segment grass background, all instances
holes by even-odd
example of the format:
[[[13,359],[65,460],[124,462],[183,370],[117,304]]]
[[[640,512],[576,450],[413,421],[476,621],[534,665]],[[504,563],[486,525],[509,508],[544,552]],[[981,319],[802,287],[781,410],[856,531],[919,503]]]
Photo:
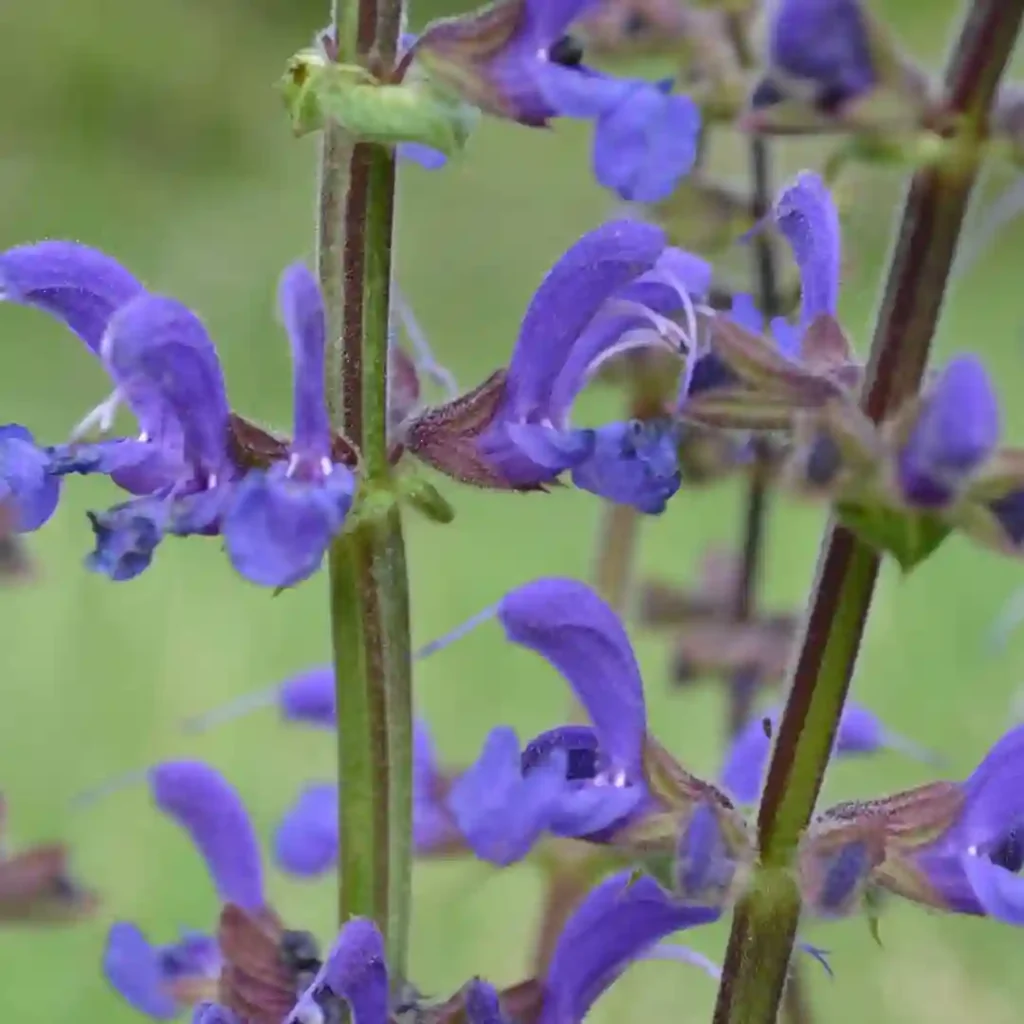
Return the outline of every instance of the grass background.
[[[327,658],[325,578],[276,599],[236,578],[213,542],[168,543],[143,578],[118,587],[81,569],[91,539],[83,511],[115,500],[104,482],[75,481],[55,518],[31,543],[43,571],[38,585],[0,594],[0,783],[9,799],[16,843],[60,836],[74,844],[77,868],[105,897],[98,918],[72,930],[0,932],[0,1011],[6,1019],[122,1024],[135,1016],[106,989],[98,968],[105,929],[114,918],[134,917],[158,940],[213,921],[216,903],[197,857],[178,831],[150,808],[142,789],[127,789],[83,811],[69,808],[74,794],[121,772],[180,755],[207,757],[236,783],[266,835],[303,780],[332,774],[333,755],[328,738],[282,727],[268,711],[201,737],[183,737],[181,719]],[[314,142],[292,140],[270,83],[323,19],[321,0],[177,0],[173,3],[38,1],[0,11],[0,247],[46,236],[78,238],[115,254],[154,287],[184,299],[201,312],[219,343],[235,407],[282,425],[290,418],[287,348],[272,311],[276,277],[285,262],[311,254]],[[402,172],[398,247],[401,279],[443,360],[469,385],[506,360],[525,302],[552,259],[608,211],[608,198],[589,180],[587,128],[569,123],[548,134],[485,122],[464,161],[441,174]],[[856,680],[856,695],[898,729],[948,754],[953,775],[966,774],[1005,727],[1024,652],[1021,640],[999,658],[984,651],[986,629],[1021,576],[1018,567],[954,539],[910,580],[885,572]],[[1019,933],[991,922],[945,918],[896,906],[884,918],[880,950],[861,921],[811,928],[807,937],[831,950],[836,980],[809,970],[821,1021],[1017,1022],[1024,993]],[[585,494],[509,497],[473,493],[447,486],[460,514],[452,528],[409,522],[415,641],[430,639],[524,580],[543,574],[586,575],[599,505]],[[427,992],[446,993],[476,972],[502,984],[521,977],[541,889],[530,867],[492,874],[481,866],[459,863],[418,867],[412,961],[414,977]],[[471,758],[491,724],[505,720],[529,734],[558,721],[567,699],[556,676],[539,660],[504,645],[490,626],[417,668],[417,698],[448,761]],[[0,419],[27,422],[42,438],[59,439],[108,389],[102,373],[71,337],[37,313],[5,307],[0,312]],[[1024,233],[1012,226],[954,289],[936,346],[939,356],[975,348],[990,361],[1004,401],[1009,431],[1024,427],[1014,395],[1022,380],[1020,264]],[[864,351],[899,180],[874,170],[860,177],[848,223],[842,318]],[[686,578],[709,543],[728,542],[738,531],[739,489],[680,495],[664,517],[644,523],[642,566]],[[663,642],[636,634],[657,733],[696,770],[713,772],[719,758],[721,699],[708,687],[682,699],[668,694]],[[715,987],[697,972],[664,964],[637,966],[602,1002],[593,1020],[708,1020]],[[780,607],[804,602],[822,524],[819,513],[780,502],[773,510],[765,601]],[[955,6],[942,0],[880,3],[914,51],[933,61],[941,51]],[[925,779],[925,769],[885,756],[834,769],[829,795],[874,794]],[[330,934],[334,901],[330,884],[303,885],[272,875],[272,897],[288,919]],[[720,958],[725,926],[695,936],[700,947]],[[779,156],[792,169],[808,156],[789,145]]]

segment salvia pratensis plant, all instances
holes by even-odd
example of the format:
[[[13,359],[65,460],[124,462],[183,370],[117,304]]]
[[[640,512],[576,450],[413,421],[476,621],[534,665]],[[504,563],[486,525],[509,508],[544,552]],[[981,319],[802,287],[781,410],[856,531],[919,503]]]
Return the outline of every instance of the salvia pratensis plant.
[[[1024,0],[973,0],[939,79],[922,70],[858,0],[681,3],[674,0],[505,0],[407,32],[402,0],[336,0],[325,29],[288,61],[279,86],[293,130],[320,139],[316,265],[284,268],[276,300],[293,367],[293,423],[286,433],[263,428],[233,406],[215,345],[199,314],[87,243],[49,240],[0,251],[0,298],[55,317],[88,348],[110,380],[62,440],[36,437],[28,423],[0,426],[0,580],[25,582],[31,536],[52,517],[70,476],[107,477],[116,490],[82,533],[86,569],[131,586],[174,537],[221,548],[239,575],[273,593],[328,573],[333,660],[186,723],[194,733],[261,706],[336,740],[337,775],[310,779],[279,815],[266,853],[238,792],[200,760],[166,760],[138,774],[156,809],[187,832],[214,883],[220,913],[169,935],[130,920],[112,924],[100,960],[109,986],[140,1015],[206,1024],[578,1023],[630,964],[651,959],[695,966],[718,983],[715,1024],[814,1020],[802,977],[811,958],[842,972],[802,935],[811,918],[877,917],[892,896],[936,910],[1024,925],[1024,727],[997,738],[965,780],[936,780],[892,795],[821,806],[819,790],[833,757],[904,755],[938,773],[944,759],[847,697],[882,559],[911,572],[955,532],[1009,557],[1024,555],[1024,451],[1005,442],[995,384],[981,359],[967,351],[934,368],[928,357],[975,180],[986,163],[1020,160],[1016,86],[1000,82],[1024,16]],[[440,174],[468,145],[481,115],[537,131],[567,118],[589,122],[592,176],[617,199],[609,218],[569,245],[541,280],[486,378],[461,389],[429,346],[394,278],[394,211],[398,170],[414,163]],[[447,524],[461,484],[506,493],[500,500],[542,502],[569,485],[602,501],[590,582],[547,576],[517,585],[449,634],[413,652],[403,522],[410,509]],[[422,995],[407,969],[412,869],[415,858],[475,859],[499,868],[526,861],[545,874],[544,908],[525,977],[467,980],[440,999]],[[495,723],[468,763],[447,758],[412,705],[411,668],[476,628],[547,660],[567,686],[564,721],[532,737],[516,723]],[[863,338],[840,323],[844,174],[876,162],[904,165],[911,174],[873,334]],[[696,680],[721,679],[727,692],[724,754],[709,778],[659,738],[626,621],[674,635],[670,674],[681,702]],[[693,584],[634,578],[642,522],[731,476],[743,483],[739,544],[707,551]],[[768,610],[759,595],[770,508],[790,498],[821,503],[829,513],[814,585],[804,610]],[[0,858],[0,922],[74,922],[97,902],[72,876],[62,845],[7,851]],[[324,943],[268,901],[268,867],[299,877],[336,879],[338,931]],[[822,136],[824,161],[780,186],[772,181],[772,147],[789,134]],[[746,188],[715,180],[708,154],[719,135],[739,128],[750,157]],[[723,919],[732,930],[721,968],[670,936]],[[677,58],[678,74],[657,81],[614,73],[614,57],[655,51]],[[581,423],[576,400],[592,384],[622,392],[621,412],[609,422]],[[119,408],[137,424],[125,437],[112,433]]]

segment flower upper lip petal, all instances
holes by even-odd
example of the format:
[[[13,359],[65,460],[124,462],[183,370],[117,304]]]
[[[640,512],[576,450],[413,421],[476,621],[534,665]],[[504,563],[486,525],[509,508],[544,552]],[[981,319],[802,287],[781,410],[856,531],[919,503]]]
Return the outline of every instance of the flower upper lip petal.
[[[498,616],[510,640],[534,650],[558,669],[586,708],[600,738],[600,747],[607,758],[634,780],[642,778],[642,752],[646,728],[646,713],[641,676],[629,639],[618,616],[593,590],[576,580],[549,578],[527,584],[506,595],[499,604]]]
[[[235,791],[217,771],[198,761],[170,761],[149,770],[150,785],[156,805],[186,830],[203,856],[223,903],[233,903],[248,911],[255,912],[264,908],[262,868],[258,841],[244,806]]]
[[[200,319],[179,301],[145,293],[122,307],[111,320],[100,350],[119,386],[130,388],[138,381],[144,381],[146,388],[159,394],[164,406],[175,418],[183,436],[185,457],[196,472],[206,476],[222,474],[230,465],[226,447],[229,429],[229,411],[222,372],[215,348]]]
[[[525,314],[509,367],[507,402],[511,410],[522,415],[545,407],[555,378],[576,340],[605,300],[629,282],[654,266],[665,245],[665,236],[661,228],[635,221],[617,220],[608,222],[577,241],[553,266],[536,292]]]

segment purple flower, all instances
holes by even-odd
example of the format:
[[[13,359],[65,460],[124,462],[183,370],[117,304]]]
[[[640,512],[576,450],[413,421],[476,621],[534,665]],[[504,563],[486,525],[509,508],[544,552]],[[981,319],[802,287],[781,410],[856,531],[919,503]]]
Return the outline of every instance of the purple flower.
[[[877,80],[865,16],[857,0],[777,0],[768,33],[768,58],[770,67],[781,80],[796,79],[795,89],[805,82],[811,90],[814,104],[824,112],[831,113],[870,90]]]
[[[294,371],[294,435],[288,461],[276,463],[267,470],[250,471],[236,489],[222,526],[228,555],[238,572],[257,583],[273,587],[291,586],[310,576],[319,568],[329,543],[341,528],[355,491],[355,478],[347,467],[331,460],[332,439],[325,397],[325,317],[318,284],[306,268],[296,263],[283,273],[279,291],[279,307],[292,347]]]
[[[833,200],[823,180],[814,172],[804,171],[780,193],[772,212],[778,229],[789,245],[801,277],[801,305],[798,323],[794,325],[783,317],[772,317],[769,326],[778,349],[788,360],[800,361],[803,331],[820,315],[835,316],[841,273],[841,236],[838,214]],[[715,350],[699,355],[688,385],[688,394],[694,396],[707,391],[738,384],[740,379]],[[752,296],[741,293],[734,296],[728,318],[752,333],[760,335],[765,332],[765,319]]]
[[[510,118],[531,126],[545,125],[551,117],[565,116],[595,121],[593,165],[597,180],[626,200],[652,203],[667,198],[694,163],[700,124],[699,108],[688,97],[671,95],[672,80],[656,83],[610,77],[582,65],[583,49],[566,30],[596,0],[507,0],[474,15],[440,21],[429,27],[414,48],[433,76],[448,82],[469,102],[494,115]]]
[[[963,355],[949,362],[923,398],[913,426],[898,455],[898,478],[904,497],[910,504],[926,508],[941,507],[951,502],[965,483],[995,451],[1000,436],[1000,418],[997,400],[989,377],[981,361],[974,355]]]
[[[140,440],[118,439],[92,444],[73,443],[50,449],[49,472],[57,476],[69,473],[111,473],[119,484],[134,493],[148,493],[164,482],[164,457],[174,464],[180,460],[182,439],[177,420],[161,389],[144,373],[112,363],[108,333],[114,315],[134,300],[146,295],[142,284],[113,258],[87,246],[65,241],[48,241],[13,248],[0,254],[0,299],[39,308],[66,324],[100,360],[115,386],[114,394],[87,416],[80,429],[95,423],[108,429],[117,403],[124,403],[138,419]]]
[[[178,942],[157,946],[152,945],[136,925],[129,922],[117,922],[109,929],[103,961],[103,971],[108,981],[135,1010],[149,1017],[160,1020],[171,1020],[184,1008],[215,994],[221,967],[221,954],[215,938],[197,933],[184,933]]]
[[[339,835],[338,808],[338,786],[333,783],[314,783],[306,786],[277,828],[274,839],[275,861],[287,872],[302,877],[315,877],[335,868],[338,857]],[[438,767],[429,731],[422,719],[415,722],[413,760],[413,839],[415,851],[419,856],[428,856],[460,847],[463,841],[445,801],[447,783]]]
[[[584,1019],[595,1002],[631,964],[648,955],[665,955],[656,945],[664,938],[680,930],[713,922],[721,915],[716,909],[678,905],[652,878],[624,871],[610,877],[593,889],[568,920],[558,940],[544,984],[544,997],[538,1024],[576,1024]],[[715,969],[697,955],[678,947],[670,947],[678,952],[678,957],[713,973]]]
[[[454,784],[448,803],[473,852],[483,859],[504,865],[523,858],[543,832],[599,840],[626,822],[648,799],[642,763],[647,726],[641,676],[626,633],[616,614],[589,588],[573,580],[543,579],[514,590],[501,600],[497,613],[510,640],[536,651],[561,673],[589,713],[593,726],[564,726],[538,736],[522,750],[514,730],[503,726],[492,731],[478,760]]]
[[[571,468],[580,486],[617,501],[633,504],[645,511],[659,512],[680,483],[673,442],[675,428],[667,421],[641,425],[619,424],[596,430],[570,427],[568,417],[572,403],[598,367],[609,358],[636,347],[658,345],[680,354],[688,334],[667,317],[677,313],[693,322],[692,294],[703,294],[710,281],[710,267],[702,260],[666,246],[663,231],[651,225],[626,220],[610,222],[584,236],[561,257],[539,287],[525,315],[507,373],[504,396],[494,421],[478,443],[482,453],[511,485],[525,487],[546,484]]]
[[[222,903],[233,903],[254,914],[264,910],[262,868],[257,839],[240,798],[219,773],[199,762],[177,761],[158,765],[147,774],[155,805],[188,832],[203,857]],[[222,957],[215,938],[187,931],[177,943],[154,947],[133,923],[120,922],[110,927],[102,966],[108,981],[135,1009],[159,1020],[174,1017],[180,1008],[213,995]]]
[[[215,348],[201,321],[186,306],[171,298],[143,293],[122,306],[111,318],[101,347],[115,380],[140,381],[177,428],[134,444],[136,450],[157,451],[161,464],[160,480],[153,480],[154,491],[91,517],[97,546],[88,561],[89,566],[115,580],[131,579],[145,568],[163,535],[215,534],[239,472],[228,452],[229,410],[220,363]]]
[[[991,916],[1014,925],[1024,925],[1024,881],[1018,875],[1024,865],[1024,726],[1018,726],[1000,739],[969,778],[961,784],[962,806],[954,822],[935,839],[920,845],[907,857],[935,897],[936,904],[960,913]]]
[[[689,97],[672,94],[672,79],[656,83],[614,78],[581,68],[574,74],[558,76],[546,84],[545,95],[559,115],[595,121],[593,164],[596,180],[627,201],[659,203],[671,195],[679,179],[689,172],[695,162],[700,125],[700,111]]]
[[[799,325],[803,331],[818,315],[835,315],[841,272],[841,239],[838,213],[831,195],[822,178],[816,172],[804,171],[797,176],[793,183],[783,190],[776,202],[774,213],[776,223],[791,249],[801,277],[801,305]]]
[[[770,722],[773,732],[778,723],[779,711],[775,709],[767,715],[753,718],[732,744],[721,773],[721,784],[739,803],[750,804],[756,802],[770,751],[771,740],[765,729],[764,720]],[[859,705],[847,704],[843,710],[835,742],[834,753],[838,755],[859,755],[872,754],[885,748],[904,753],[921,761],[935,763],[935,755],[902,736],[887,729],[875,715]]]
[[[12,502],[15,513],[15,529],[19,532],[30,532],[44,525],[55,511],[59,496],[59,482],[49,474],[49,458],[35,443],[33,436],[26,428],[16,424],[0,425],[0,503]]]
[[[593,74],[579,67],[583,49],[566,33],[570,25],[597,0],[506,0],[462,18],[445,19],[429,25],[414,46],[415,55],[427,68],[432,77],[450,84],[466,101],[495,116],[509,118],[530,126],[542,126],[560,112],[548,97],[568,80],[587,79]]]

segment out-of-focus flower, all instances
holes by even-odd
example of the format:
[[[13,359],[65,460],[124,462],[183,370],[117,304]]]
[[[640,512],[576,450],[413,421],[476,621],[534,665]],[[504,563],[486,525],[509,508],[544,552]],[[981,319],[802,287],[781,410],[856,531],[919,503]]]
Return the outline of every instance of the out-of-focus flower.
[[[222,904],[230,904],[256,918],[272,915],[265,903],[262,868],[257,840],[246,811],[236,793],[218,773],[200,762],[178,761],[160,764],[148,772],[150,789],[156,806],[186,830],[203,857]],[[183,1008],[215,996],[223,960],[219,939],[198,932],[184,932],[179,940],[165,945],[152,945],[135,923],[118,922],[109,929],[102,967],[109,982],[136,1010],[156,1019],[172,1019]]]
[[[942,507],[953,502],[966,483],[995,452],[1000,435],[1000,417],[997,399],[985,368],[976,356],[967,355],[953,359],[946,365],[922,398],[913,418],[907,421],[907,433],[897,455],[897,475],[904,498],[911,505],[923,508]]]
[[[749,723],[732,744],[723,766],[720,782],[724,789],[739,802],[749,804],[756,802],[771,749],[771,735],[778,721],[779,713],[777,709],[765,715],[759,715]],[[891,749],[927,763],[935,763],[937,759],[935,755],[902,736],[886,728],[877,716],[859,705],[847,704],[843,710],[834,746],[834,755],[869,755],[884,749]]]
[[[0,425],[0,503],[8,504],[15,512],[14,530],[19,533],[31,532],[45,524],[55,511],[59,496],[59,481],[49,474],[49,459],[46,453],[37,446],[30,431],[17,424]]]
[[[304,877],[314,877],[334,869],[337,863],[339,843],[339,792],[335,783],[313,783],[306,786],[278,826],[274,839],[275,859],[282,868],[292,874]],[[420,857],[439,856],[465,851],[465,844],[447,804],[451,778],[439,768],[428,728],[421,719],[415,723],[413,759],[413,841],[415,854]]]
[[[64,845],[57,843],[40,844],[20,851],[9,851],[6,830],[6,803],[0,793],[0,924],[61,924],[75,922],[92,913],[98,904],[96,895],[76,881],[69,869],[69,853]]]
[[[546,125],[553,116],[581,118],[595,122],[594,171],[598,181],[627,200],[656,201],[670,194],[675,184],[693,165],[700,125],[699,109],[689,97],[671,94],[671,84],[613,78],[582,65],[583,49],[566,31],[577,17],[593,6],[593,0],[505,0],[475,13],[434,22],[412,46],[411,51],[433,80],[443,82],[464,100],[491,114],[534,126]]]
[[[929,87],[927,76],[905,58],[884,27],[859,0],[774,0],[768,11],[767,42],[767,72],[753,92],[747,124],[755,130],[789,132],[835,131],[837,127],[876,134],[913,130],[920,124],[928,103]]]

